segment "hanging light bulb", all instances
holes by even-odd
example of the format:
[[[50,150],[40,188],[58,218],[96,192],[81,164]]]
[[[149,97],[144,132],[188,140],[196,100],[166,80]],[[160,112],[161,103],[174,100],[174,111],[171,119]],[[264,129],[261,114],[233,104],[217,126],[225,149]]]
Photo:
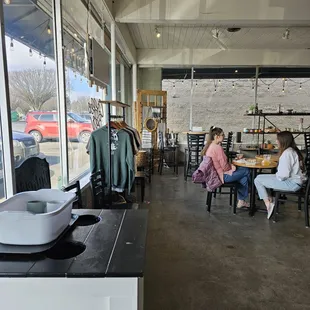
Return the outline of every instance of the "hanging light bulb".
[[[283,94],[285,91],[284,87],[282,90]]]
[[[42,56],[42,53],[40,51],[39,53],[39,57],[41,60]]]
[[[270,91],[270,87],[268,85],[268,91]]]
[[[302,87],[302,83],[300,83],[300,86],[299,88],[301,91]]]
[[[235,83],[233,81],[232,87],[235,88]]]
[[[175,83],[173,83],[173,88],[175,88]]]
[[[11,38],[10,49],[10,51],[14,51],[14,45],[13,38]]]
[[[214,90],[216,93],[217,89],[216,86]]]
[[[31,48],[29,50],[29,56],[32,57],[33,56],[33,52]]]
[[[47,33],[50,35],[52,33],[49,23],[47,26]]]
[[[221,80],[219,78],[218,83],[221,84]]]
[[[77,36],[77,33],[74,33],[74,35],[77,39],[78,34]]]
[[[74,53],[75,51],[75,50],[72,46],[71,52]]]
[[[161,33],[159,32],[157,27],[155,27],[155,33],[157,38],[159,39],[161,37]]]
[[[45,69],[46,66],[46,57],[44,55],[44,60],[43,65]]]
[[[80,79],[81,84],[83,81],[82,76]]]

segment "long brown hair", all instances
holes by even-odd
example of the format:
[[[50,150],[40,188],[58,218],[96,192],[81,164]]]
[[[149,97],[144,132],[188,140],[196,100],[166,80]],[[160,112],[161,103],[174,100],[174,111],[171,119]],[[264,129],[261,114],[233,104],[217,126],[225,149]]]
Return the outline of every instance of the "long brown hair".
[[[298,148],[296,144],[293,136],[291,132],[287,131],[282,131],[277,134],[277,139],[279,143],[280,157],[284,151],[290,147],[295,150],[298,155],[300,163],[301,162],[303,162],[303,156],[301,152]]]
[[[223,134],[223,130],[221,128],[212,126],[210,129],[207,143],[206,144],[201,152],[201,156],[205,156],[206,153],[208,148],[212,142],[213,140],[214,142],[215,137],[220,135]]]

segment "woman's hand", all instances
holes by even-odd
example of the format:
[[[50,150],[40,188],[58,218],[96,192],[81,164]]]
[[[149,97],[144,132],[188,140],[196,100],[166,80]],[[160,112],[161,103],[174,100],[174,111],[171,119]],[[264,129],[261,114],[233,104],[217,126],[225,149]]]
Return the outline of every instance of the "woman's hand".
[[[236,171],[236,166],[232,164],[231,163],[231,168],[233,172]]]

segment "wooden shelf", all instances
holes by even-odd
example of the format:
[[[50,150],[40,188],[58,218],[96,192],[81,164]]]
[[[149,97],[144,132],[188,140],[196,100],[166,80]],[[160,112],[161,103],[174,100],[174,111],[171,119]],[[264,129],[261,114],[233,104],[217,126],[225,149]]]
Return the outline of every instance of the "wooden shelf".
[[[115,101],[109,100],[111,101],[107,100],[103,101],[104,100],[99,100],[99,102],[105,104],[109,104],[116,107],[120,107],[124,108],[131,107],[127,104],[123,103],[119,101]]]
[[[246,132],[248,133],[244,132],[242,133],[244,134],[259,135],[266,134],[264,135],[271,134],[276,134],[279,132],[260,132],[254,133]],[[305,132],[290,132],[293,134],[301,134],[310,133],[309,131]]]
[[[263,116],[261,117],[268,116],[310,116],[310,113],[304,112],[297,112],[295,113],[269,113],[253,114],[244,114],[244,116]]]

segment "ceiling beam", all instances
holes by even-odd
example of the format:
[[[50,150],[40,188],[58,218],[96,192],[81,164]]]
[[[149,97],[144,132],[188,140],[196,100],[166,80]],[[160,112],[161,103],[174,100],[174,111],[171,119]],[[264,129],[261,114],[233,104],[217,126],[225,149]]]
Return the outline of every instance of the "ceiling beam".
[[[281,26],[301,26],[310,25],[310,20],[309,16],[310,8],[310,1],[306,0],[231,0],[190,0],[148,0],[140,1],[124,0],[122,1],[115,1],[114,7],[115,17],[116,21],[123,23],[143,23],[174,24],[178,23],[187,24],[196,24],[238,26],[252,26],[256,25]]]
[[[198,67],[212,67],[229,66],[233,67],[252,66],[264,66],[275,67],[279,66],[283,67],[296,66],[294,67],[303,66],[310,66],[310,54],[309,50],[240,50],[202,49],[137,49],[137,56],[139,67],[176,67],[176,68],[193,66]]]

